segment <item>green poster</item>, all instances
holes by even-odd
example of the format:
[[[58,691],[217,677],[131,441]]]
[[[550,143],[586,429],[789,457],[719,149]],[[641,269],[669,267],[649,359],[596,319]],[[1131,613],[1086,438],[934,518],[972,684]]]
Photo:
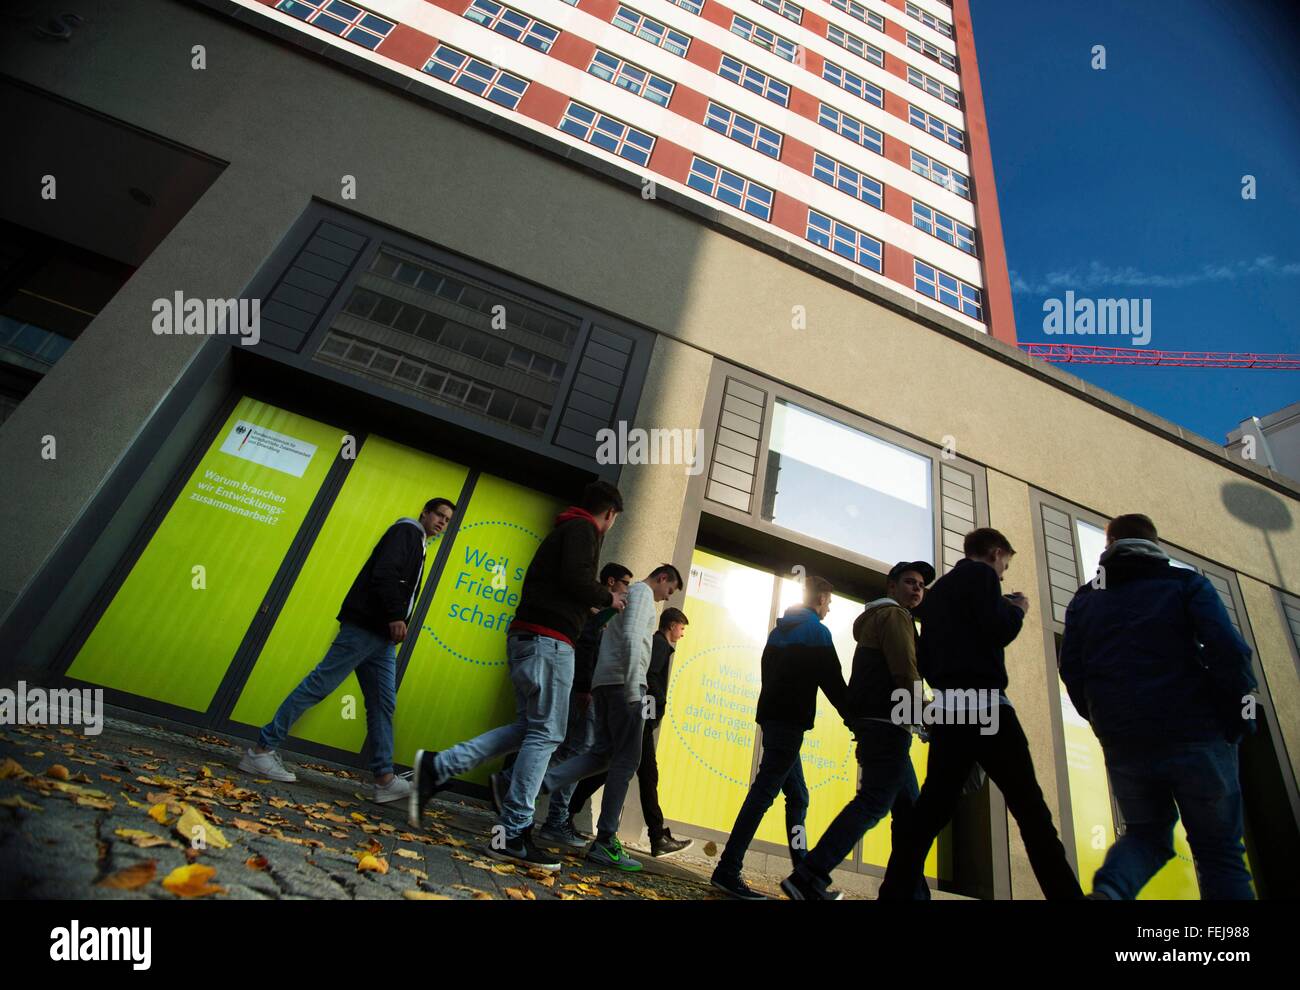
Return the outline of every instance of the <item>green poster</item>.
[[[409,765],[418,748],[440,749],[515,719],[514,698],[507,671],[505,643],[507,629],[514,616],[525,570],[563,505],[552,498],[484,473],[478,478],[399,690],[395,729],[395,760]],[[495,765],[484,765],[467,776],[470,781],[483,782]]]
[[[281,702],[324,656],[339,629],[337,614],[345,595],[380,537],[399,517],[418,517],[428,499],[441,496],[457,503],[468,472],[465,467],[373,435],[365,441],[321,529],[249,677],[232,714],[233,720],[254,726],[269,722]],[[291,736],[359,753],[366,736],[364,700],[355,674],[350,674],[335,692],[307,712],[295,725]],[[436,555],[438,544],[430,541],[426,557],[426,573]]]
[[[200,712],[206,711],[335,457],[342,437],[337,429],[245,397],[232,412],[67,672],[70,677]]]

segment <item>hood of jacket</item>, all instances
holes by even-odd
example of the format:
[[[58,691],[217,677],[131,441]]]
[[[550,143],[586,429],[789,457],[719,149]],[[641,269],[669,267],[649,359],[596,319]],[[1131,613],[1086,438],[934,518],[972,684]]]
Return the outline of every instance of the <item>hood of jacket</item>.
[[[569,506],[555,517],[555,526],[572,519],[584,519],[599,530],[594,516],[586,510],[576,506]]]
[[[862,612],[854,622],[852,631],[855,641],[862,643],[869,628],[878,619],[885,614],[884,610],[891,606],[899,608],[905,608],[891,597],[886,596],[872,601],[865,604]]]

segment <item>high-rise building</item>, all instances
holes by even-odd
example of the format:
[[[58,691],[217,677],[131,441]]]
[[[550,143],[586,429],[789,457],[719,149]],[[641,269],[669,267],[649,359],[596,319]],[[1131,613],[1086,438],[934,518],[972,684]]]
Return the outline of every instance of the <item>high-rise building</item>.
[[[129,4],[34,0],[0,24],[5,139],[0,357],[12,364],[0,441],[6,495],[0,502],[0,660],[5,677],[103,687],[117,711],[249,738],[331,641],[338,604],[380,532],[440,494],[459,508],[429,561],[410,636],[400,650],[397,760],[498,724],[513,711],[503,647],[524,567],[557,512],[593,477],[617,482],[628,505],[602,552],[642,576],[669,559],[691,577],[676,603],[691,621],[675,657],[659,744],[662,803],[675,833],[724,841],[760,751],[753,715],[762,640],[807,573],[826,575],[838,589],[828,622],[847,666],[854,619],[898,559],[953,567],[968,529],[995,525],[1018,550],[1006,584],[1033,599],[1025,629],[1008,650],[1011,696],[1027,732],[1044,792],[1085,887],[1119,826],[1097,740],[1058,682],[1056,660],[1067,602],[1095,570],[1106,520],[1127,511],[1152,514],[1173,559],[1206,575],[1255,655],[1259,730],[1242,747],[1248,859],[1261,895],[1295,896],[1300,821],[1300,527],[1297,483],[1018,351],[968,0],[510,0],[159,0]],[[995,788],[966,799],[927,867],[945,889],[980,897],[1037,897],[1025,850]],[[803,748],[813,842],[857,786],[851,738],[825,705]],[[352,680],[295,726],[289,751],[364,766],[365,718],[345,716]],[[1184,838],[1149,895],[1197,896]],[[888,830],[874,829],[844,869],[878,876],[889,852]],[[760,830],[754,855],[785,855],[779,808]],[[635,800],[623,820],[630,840],[639,832]],[[481,789],[487,767],[458,786]]]

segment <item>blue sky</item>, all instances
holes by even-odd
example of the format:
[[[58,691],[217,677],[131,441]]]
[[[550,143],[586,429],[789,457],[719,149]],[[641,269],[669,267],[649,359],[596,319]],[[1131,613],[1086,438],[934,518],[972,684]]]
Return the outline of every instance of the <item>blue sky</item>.
[[[1076,297],[1151,299],[1151,349],[1300,353],[1300,61],[1295,56],[1300,20],[1289,3],[1258,0],[1165,0],[970,0],[1020,341],[1127,345],[1127,337],[1048,336],[1043,332],[1044,302],[1073,290]],[[1300,371],[1279,371],[1073,366],[1065,369],[1218,443],[1245,417],[1268,413],[1300,399]],[[1242,176],[1255,175],[1257,199],[1242,199]],[[1105,45],[1106,69],[1092,69],[1093,46]]]

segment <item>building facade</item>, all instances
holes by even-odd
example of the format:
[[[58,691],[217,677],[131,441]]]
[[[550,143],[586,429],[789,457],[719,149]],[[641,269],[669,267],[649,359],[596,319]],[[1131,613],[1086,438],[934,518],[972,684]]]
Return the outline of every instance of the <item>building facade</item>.
[[[756,764],[757,653],[776,614],[798,595],[799,573],[823,573],[838,587],[829,622],[846,666],[857,605],[879,595],[894,560],[923,558],[951,568],[968,528],[996,525],[1019,550],[1007,580],[1034,600],[1022,634],[1008,651],[1011,689],[1049,803],[1085,883],[1116,832],[1116,816],[1096,742],[1060,687],[1054,659],[1070,594],[1092,575],[1106,518],[1135,510],[1153,515],[1174,559],[1207,575],[1253,650],[1261,692],[1257,733],[1242,749],[1249,859],[1262,896],[1295,894],[1300,830],[1300,493],[1293,482],[1018,352],[967,0],[523,1],[162,0],[130,5],[63,0],[3,22],[7,131],[15,137],[4,220],[12,263],[0,307],[16,369],[0,443],[5,473],[0,642],[7,676],[99,686],[122,711],[248,738],[330,642],[337,604],[380,531],[438,494],[459,506],[430,560],[415,626],[399,657],[397,760],[496,725],[512,711],[503,641],[525,565],[556,511],[594,476],[617,482],[628,503],[603,552],[641,575],[668,559],[691,577],[676,601],[692,620],[676,658],[659,746],[663,804],[674,831],[723,841]],[[941,887],[978,897],[1038,897],[1026,855],[994,787],[966,799],[927,867]],[[850,739],[825,702],[805,748],[812,842],[857,785]],[[289,749],[361,766],[365,718],[348,716],[352,680],[297,725]],[[1152,885],[1151,896],[1197,895],[1183,839],[1179,856]],[[888,830],[876,828],[845,868],[879,875],[888,854]],[[780,808],[765,823],[755,855],[782,855]],[[104,271],[89,302],[72,292]],[[640,829],[630,801],[624,830]]]

